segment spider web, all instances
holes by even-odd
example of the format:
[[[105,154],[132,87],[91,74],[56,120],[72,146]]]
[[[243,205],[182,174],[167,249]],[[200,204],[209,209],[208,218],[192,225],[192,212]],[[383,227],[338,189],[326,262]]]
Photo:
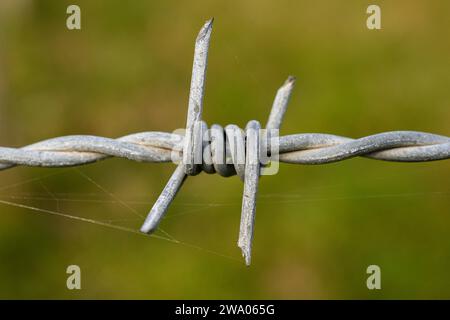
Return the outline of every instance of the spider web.
[[[154,234],[148,235],[140,232],[139,227],[146,217],[133,206],[138,205],[146,206],[146,211],[153,203],[149,200],[145,200],[149,196],[142,196],[124,200],[101,184],[83,170],[76,168],[69,169],[61,169],[54,173],[33,178],[0,187],[0,204],[23,209],[30,212],[51,215],[69,220],[87,223],[117,231],[126,232],[136,235],[164,241],[198,250],[237,262],[242,263],[238,258],[191,243],[179,240],[160,226]],[[45,181],[59,175],[69,174],[70,173],[77,175],[95,188],[98,192],[76,193],[70,193],[66,192],[60,193],[52,191]],[[115,216],[108,210],[108,217],[86,217],[81,214],[70,214],[62,210],[63,204],[71,203],[76,205],[89,203],[97,205],[111,205],[119,208]],[[189,208],[186,210],[182,210],[172,216],[168,215],[166,219],[181,215],[204,211],[214,206],[218,206],[222,204],[202,204],[186,203],[182,205]],[[43,192],[23,192],[14,190],[30,184],[38,185]],[[93,216],[92,212],[86,215]],[[54,208],[48,208],[49,204]]]
[[[60,169],[53,173],[29,179],[0,187],[0,204],[18,208],[35,213],[51,215],[69,220],[87,223],[117,231],[126,232],[132,234],[168,242],[198,250],[230,260],[242,263],[241,258],[232,256],[191,243],[179,239],[164,229],[160,227],[155,234],[148,235],[140,232],[139,227],[146,217],[134,206],[144,206],[146,211],[152,206],[153,202],[145,195],[125,199],[112,192],[89,175],[83,170],[76,168]],[[260,193],[258,202],[259,206],[288,204],[296,205],[307,202],[319,202],[378,199],[383,198],[402,198],[426,196],[449,196],[450,192],[445,191],[427,192],[375,193],[347,196],[321,196],[320,191],[324,189],[338,189],[346,185],[344,183],[309,187],[306,193],[304,189],[292,190],[286,192]],[[182,202],[183,210],[179,210],[166,216],[165,220],[187,215],[210,213],[214,208],[227,207],[233,207],[233,210],[239,210],[242,201],[237,197],[236,200],[224,202],[198,202],[194,203]],[[47,184],[47,180],[56,176],[71,173],[83,179],[85,183],[91,185],[95,191],[81,193],[71,192],[55,192]],[[86,217],[81,214],[74,215],[66,212],[65,207],[68,203],[76,207],[80,204],[109,205],[119,208],[116,215],[112,215],[110,210],[108,216],[92,217],[92,212]],[[24,192],[15,190],[30,184],[34,184],[43,191]],[[379,177],[378,179],[388,179],[393,177]],[[50,204],[51,208],[43,206]],[[176,202],[173,206],[177,206]]]

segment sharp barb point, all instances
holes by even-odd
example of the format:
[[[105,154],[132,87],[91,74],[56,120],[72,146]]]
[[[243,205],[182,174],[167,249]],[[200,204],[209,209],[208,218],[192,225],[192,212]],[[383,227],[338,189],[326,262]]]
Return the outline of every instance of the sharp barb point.
[[[258,182],[262,166],[259,152],[269,145],[258,131],[256,135],[246,128],[246,134],[238,135],[235,144],[237,150],[241,150],[241,154],[231,155],[231,163],[223,163],[231,149],[230,139],[225,139],[227,133],[219,124],[211,127],[219,129],[215,139],[209,139],[205,144],[200,133],[206,132],[208,137],[214,137],[208,131],[206,123],[201,120],[209,44],[214,18],[205,22],[198,35],[195,47],[186,130],[185,135],[161,132],[141,132],[114,139],[96,136],[80,135],[56,137],[19,148],[0,147],[0,171],[16,166],[47,167],[56,168],[83,165],[111,157],[117,157],[140,162],[155,163],[170,162],[183,156],[183,162],[179,164],[156,201],[140,230],[144,233],[151,233],[155,231],[173,199],[187,177],[186,173],[192,175],[197,173],[196,168],[207,173],[217,173],[224,177],[238,174],[244,181],[244,187],[238,245],[248,267],[251,263],[252,243],[253,239]],[[450,137],[417,131],[392,131],[372,135],[356,139],[334,135],[317,133],[311,134],[303,133],[277,137],[276,143],[278,147],[279,162],[314,165],[336,162],[359,156],[379,160],[401,162],[420,162],[450,159]],[[277,92],[266,128],[279,130],[296,78],[290,75]],[[246,127],[261,130],[258,121],[250,121]],[[6,190],[36,179],[32,179],[27,181],[0,188]],[[232,159],[244,159],[244,166]],[[196,161],[197,150],[200,151],[200,161]],[[239,127],[232,126],[237,132]],[[214,159],[222,159],[220,163]],[[232,164],[236,168],[231,170]],[[181,153],[180,142],[183,148]]]
[[[290,75],[285,82],[285,84],[294,84],[296,82],[296,78],[297,77]]]
[[[184,170],[183,165],[178,165],[178,166],[170,178],[145,220],[145,221],[140,230],[141,232],[149,234],[153,233],[156,229],[166,213],[169,206],[173,200],[185,180],[186,176]]]
[[[290,75],[283,84],[278,90],[276,94],[268,120],[266,126],[267,129],[279,129],[285,114],[296,79],[296,78]]]
[[[199,32],[196,41],[197,43],[204,40],[209,38],[211,34],[214,18],[210,18],[212,19],[206,21]]]
[[[251,248],[250,248],[245,244],[239,244],[240,250],[241,248],[242,255],[244,259],[246,266],[250,266],[251,264]]]

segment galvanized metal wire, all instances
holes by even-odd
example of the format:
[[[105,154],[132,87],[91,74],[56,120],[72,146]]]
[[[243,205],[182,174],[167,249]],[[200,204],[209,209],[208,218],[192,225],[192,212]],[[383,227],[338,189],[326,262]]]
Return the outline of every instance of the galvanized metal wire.
[[[244,190],[240,234],[238,244],[242,251],[247,264],[250,264],[251,246],[253,235],[257,187],[261,166],[256,150],[260,148],[268,148],[271,142],[264,144],[257,135],[252,135],[250,129],[260,130],[260,124],[256,121],[250,121],[240,142],[243,151],[238,155],[230,153],[230,141],[227,130],[241,130],[235,126],[228,126],[224,129],[216,124],[212,127],[220,131],[221,159],[230,158],[231,162],[218,163],[210,145],[199,139],[198,132],[206,132],[207,126],[201,119],[208,51],[213,21],[209,20],[203,27],[196,40],[186,131],[185,135],[162,132],[143,132],[125,136],[115,139],[86,135],[78,135],[59,137],[42,141],[20,148],[0,147],[0,171],[16,166],[51,167],[61,167],[83,165],[112,157],[116,157],[143,162],[171,162],[175,153],[182,160],[150,212],[141,230],[147,233],[154,232],[187,175],[195,175],[202,171],[228,176],[238,174],[244,182]],[[395,131],[381,133],[357,139],[328,134],[314,133],[302,133],[277,137],[280,162],[299,164],[322,164],[340,161],[359,156],[379,160],[405,162],[417,162],[450,159],[450,138],[446,136],[416,131]],[[290,77],[277,92],[266,128],[271,129],[279,129],[281,125],[295,81],[294,77]],[[199,152],[203,155],[199,163],[195,156]],[[235,160],[237,155],[244,158],[243,163]]]
[[[415,131],[393,131],[373,135],[357,139],[328,134],[314,133],[293,134],[279,137],[280,162],[300,164],[320,164],[336,162],[358,156],[362,156],[379,160],[405,162],[418,162],[450,159],[450,138],[445,136]],[[0,147],[0,170],[4,170],[18,165],[36,167],[64,167],[88,164],[111,157],[123,158],[135,161],[156,163],[161,162],[172,162],[171,156],[172,152],[179,152],[175,146],[184,144],[185,137],[179,134],[160,132],[142,132],[115,139],[85,135],[76,135],[53,138],[20,148]]]

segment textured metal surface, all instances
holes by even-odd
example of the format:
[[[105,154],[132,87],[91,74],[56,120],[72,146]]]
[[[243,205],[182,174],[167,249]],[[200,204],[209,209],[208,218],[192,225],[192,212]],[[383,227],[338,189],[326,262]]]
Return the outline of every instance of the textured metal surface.
[[[202,28],[196,40],[185,135],[161,132],[145,132],[133,134],[115,139],[84,135],[59,137],[39,142],[20,148],[0,147],[0,171],[19,165],[42,167],[61,167],[81,165],[105,159],[109,157],[118,157],[141,162],[171,162],[176,158],[178,165],[147,217],[141,229],[142,232],[150,233],[155,231],[177,193],[188,175],[195,175],[203,171],[207,173],[217,173],[225,177],[237,174],[243,180],[244,184],[241,220],[238,244],[242,251],[246,264],[250,264],[255,215],[257,189],[260,174],[265,169],[258,150],[271,151],[270,145],[279,145],[279,162],[306,164],[324,164],[343,160],[358,156],[387,161],[414,162],[450,159],[450,138],[445,136],[415,131],[398,131],[381,133],[357,139],[353,139],[329,134],[306,133],[261,139],[259,122],[251,120],[248,124],[244,135],[243,130],[234,125],[223,126],[213,125],[209,131],[208,126],[201,120],[205,83],[208,51],[213,21],[209,19]],[[266,128],[276,131],[280,128],[296,78],[289,77],[276,94]]]
[[[186,128],[185,140],[183,144],[183,160],[172,175],[159,197],[147,216],[143,225],[140,230],[144,233],[151,233],[155,231],[167,211],[170,204],[179,190],[188,175],[195,175],[200,173],[201,154],[203,146],[202,137],[201,133],[203,128],[201,121],[206,75],[208,52],[213,22],[213,18],[204,24],[196,38],[191,80],[188,109]]]
[[[243,197],[241,219],[238,246],[241,248],[246,264],[250,266],[253,234],[254,230],[254,225],[256,210],[256,200],[260,170],[259,148],[260,140],[258,134],[260,127],[259,122],[253,120],[247,124],[246,133],[246,152],[245,175]]]
[[[355,139],[328,134],[311,133],[288,135],[279,137],[280,162],[304,164],[319,164],[335,162],[358,156],[362,156],[379,160],[406,162],[417,162],[450,159],[450,138],[445,136],[415,131],[392,131]],[[110,157],[118,157],[141,162],[171,162],[171,150],[177,151],[176,146],[184,143],[184,137],[177,134],[158,132],[145,132],[114,139],[81,135],[60,137],[43,141],[21,148],[14,148],[0,147],[0,171],[18,165],[40,167],[63,167],[81,165],[101,160]]]

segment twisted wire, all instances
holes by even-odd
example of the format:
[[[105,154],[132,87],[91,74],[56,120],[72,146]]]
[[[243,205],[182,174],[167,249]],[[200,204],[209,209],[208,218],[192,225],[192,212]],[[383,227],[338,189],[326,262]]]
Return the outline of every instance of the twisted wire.
[[[238,175],[244,183],[238,245],[241,249],[247,265],[250,265],[255,216],[256,200],[259,178],[266,166],[261,154],[274,155],[272,147],[277,146],[277,160],[288,163],[301,164],[322,164],[340,161],[358,156],[387,161],[416,162],[450,159],[450,137],[423,132],[409,131],[398,131],[386,132],[355,139],[330,134],[312,133],[305,133],[282,136],[261,134],[261,126],[258,121],[250,120],[244,131],[235,125],[222,126],[215,124],[209,130],[207,125],[202,119],[203,102],[208,52],[213,20],[211,19],[204,24],[196,39],[185,134],[158,132],[143,132],[125,136],[115,139],[85,135],[63,136],[42,141],[20,148],[0,147],[0,171],[16,166],[62,167],[82,165],[113,157],[123,158],[142,162],[174,162],[178,165],[146,218],[140,230],[145,233],[153,233],[163,218],[175,196],[188,176],[194,176],[203,171],[210,174],[215,173],[225,177]],[[290,76],[276,94],[265,129],[279,131],[296,79]]]
[[[20,148],[0,147],[0,170],[4,170],[17,165],[37,167],[62,167],[82,165],[113,157],[123,158],[141,162],[172,162],[172,152],[178,152],[181,158],[183,151],[179,149],[184,143],[184,136],[175,133],[155,132],[140,132],[115,139],[86,135],[63,136],[42,141]],[[330,134],[308,133],[288,135],[279,137],[279,162],[302,164],[322,164],[340,161],[357,156],[362,156],[378,160],[408,162],[417,162],[450,159],[450,138],[445,136],[422,132],[412,131],[392,131],[354,139]],[[209,152],[203,152],[204,157],[202,165],[202,170],[208,173],[217,173],[226,177],[244,171],[236,162],[229,164],[213,160],[220,158],[232,159],[242,155],[230,152],[229,141],[226,137],[225,129],[217,124],[212,127],[224,134],[222,143],[228,143],[221,149],[227,154],[215,157],[210,154],[211,148],[208,143],[203,146]]]

